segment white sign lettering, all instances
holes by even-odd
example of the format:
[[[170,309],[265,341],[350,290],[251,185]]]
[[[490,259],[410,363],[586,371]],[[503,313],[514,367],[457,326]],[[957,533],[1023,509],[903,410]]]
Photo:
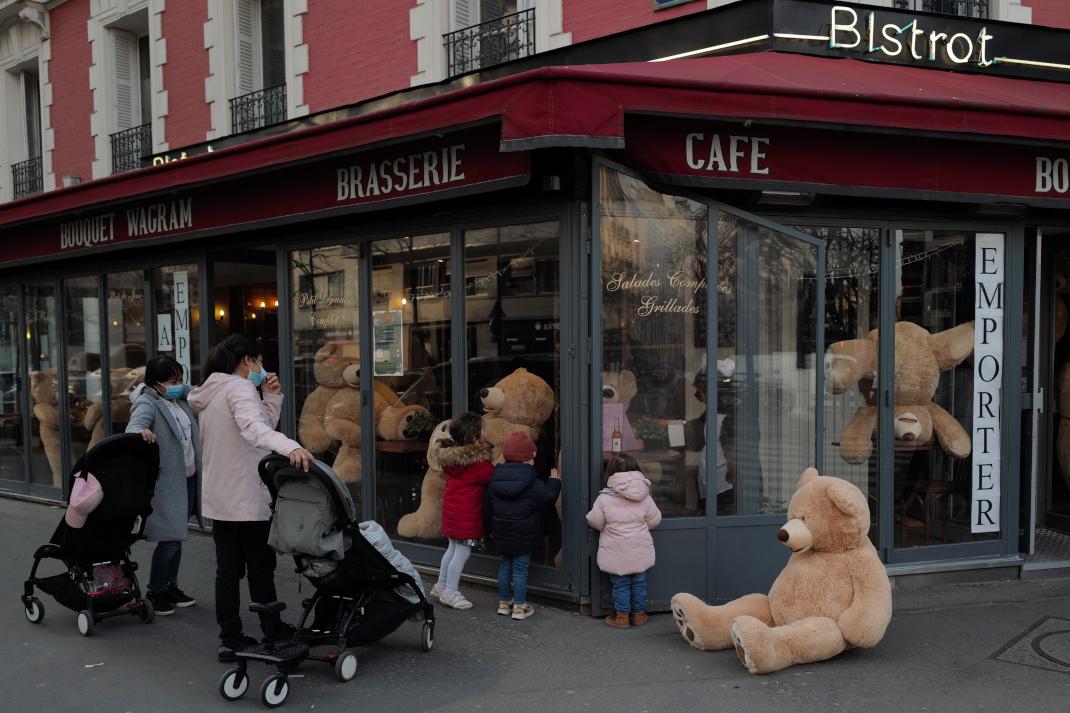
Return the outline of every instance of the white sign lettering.
[[[146,237],[163,233],[192,228],[192,199],[187,198],[166,203],[160,203],[128,209],[125,211],[127,223],[127,234],[131,237]]]
[[[390,159],[384,159],[337,169],[337,201],[376,198],[415,190],[436,188],[465,180],[462,162],[462,154],[465,149],[465,144],[459,144],[432,151],[426,151]]]
[[[685,140],[686,163],[691,169],[720,173],[759,175],[769,175],[766,150],[770,144],[770,138],[732,135],[724,139],[718,134],[713,134],[707,139],[704,133],[689,133]]]
[[[971,533],[1000,532],[1001,454],[1001,395],[1003,344],[1004,278],[1004,234],[977,234],[975,250],[975,273],[976,283],[973,414],[972,495]]]
[[[1063,195],[1070,193],[1070,159],[1065,157],[1057,158],[1038,156],[1036,160],[1036,175],[1035,192],[1039,194],[1053,193]]]
[[[60,246],[61,250],[79,247],[90,247],[102,243],[111,241],[115,238],[114,221],[115,213],[111,213],[103,215],[76,220],[60,224]]]
[[[987,32],[987,27],[982,27],[976,38],[964,33],[949,34],[934,30],[930,31],[920,28],[918,18],[901,26],[895,23],[878,24],[875,12],[869,12],[863,22],[855,9],[847,6],[834,6],[831,11],[829,47],[833,49],[856,49],[870,53],[879,52],[890,57],[902,57],[906,51],[914,61],[936,62],[940,58],[958,66],[974,62],[982,68],[994,64],[988,56],[988,42],[995,37]]]

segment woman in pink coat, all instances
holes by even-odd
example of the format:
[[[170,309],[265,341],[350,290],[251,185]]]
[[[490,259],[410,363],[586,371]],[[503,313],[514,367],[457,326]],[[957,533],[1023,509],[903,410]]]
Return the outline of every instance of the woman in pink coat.
[[[586,517],[590,526],[600,532],[597,562],[600,569],[611,576],[615,613],[607,617],[606,623],[616,628],[625,629],[632,625],[640,626],[646,623],[646,571],[655,564],[655,551],[650,531],[661,523],[661,514],[650,495],[650,482],[639,470],[638,464],[633,457],[625,454],[615,454],[608,463],[603,478],[604,486]]]
[[[258,472],[258,462],[271,451],[288,456],[292,465],[307,471],[314,457],[298,443],[277,431],[283,400],[278,377],[265,371],[260,346],[244,334],[232,334],[210,351],[204,367],[205,382],[187,395],[188,404],[197,412],[202,448],[202,513],[212,520],[217,563],[215,587],[216,618],[220,628],[219,661],[228,662],[236,659],[235,652],[257,641],[244,635],[240,615],[239,581],[247,575],[250,597],[256,603],[276,602],[274,578],[276,555],[267,544],[271,517],[271,497]],[[276,640],[286,637],[292,629],[275,612],[260,614],[260,626],[266,638]]]

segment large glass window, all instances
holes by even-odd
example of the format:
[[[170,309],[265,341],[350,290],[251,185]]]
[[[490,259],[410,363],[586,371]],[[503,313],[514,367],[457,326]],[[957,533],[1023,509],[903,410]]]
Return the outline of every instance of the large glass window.
[[[718,221],[718,317],[717,392],[720,442],[726,461],[725,478],[732,487],[718,497],[718,514],[745,515],[784,513],[801,472],[815,463],[817,347],[812,330],[819,322],[816,300],[810,299],[818,273],[818,247],[724,212]]]
[[[404,517],[419,510],[424,476],[427,468],[426,453],[433,426],[452,416],[451,379],[451,300],[450,239],[449,233],[380,240],[371,244],[372,276],[372,302],[375,394],[378,423],[376,446],[376,519],[394,536],[432,540],[438,536],[439,522],[422,514]]]
[[[122,433],[129,421],[131,409],[129,397],[132,389],[144,379],[144,367],[146,363],[147,347],[145,304],[145,275],[143,271],[132,271],[106,275],[107,320],[106,329],[108,338],[109,362],[111,433]],[[104,436],[103,422],[92,428],[91,445]]]
[[[825,303],[825,342],[821,350],[825,354],[824,445],[824,462],[821,473],[847,479],[867,495],[871,516],[870,536],[876,545],[878,534],[879,461],[878,452],[878,404],[874,383],[876,363],[859,378],[850,378],[848,371],[839,368],[842,361],[852,361],[858,357],[844,349],[844,343],[861,344],[867,339],[869,357],[875,360],[879,354],[879,281],[880,229],[853,227],[799,227],[798,229],[824,241],[826,246]],[[803,283],[807,300],[817,300],[816,284],[808,280]],[[813,341],[813,335],[806,335],[806,339]]]
[[[708,211],[705,204],[655,191],[631,176],[604,169],[601,179],[602,324],[602,447],[604,460],[611,456],[614,431],[619,431],[622,450],[634,456],[653,485],[652,496],[665,517],[705,514],[707,501],[732,490],[723,467],[721,441],[717,442],[717,492],[708,493],[706,472],[707,396],[716,392],[712,366],[706,368]],[[718,430],[724,426],[724,417],[717,408]]]
[[[981,294],[976,287],[983,276],[977,273],[977,264],[1003,275],[1003,236],[985,236],[959,231],[904,230],[896,232],[896,370],[894,483],[895,505],[895,546],[904,547],[971,541],[999,537],[999,532],[974,533],[970,517],[976,517],[971,469],[982,462],[984,472],[992,473],[993,452],[998,473],[1000,404],[998,363],[1002,362],[1002,317],[988,323],[979,318],[985,302],[1002,305],[1002,287],[989,286],[992,294]],[[975,382],[975,331],[990,323],[997,355],[983,360],[981,377],[993,376],[994,383]],[[994,522],[998,523],[999,496],[997,487],[993,501],[983,504],[996,510]],[[974,430],[974,413],[985,420]],[[979,386],[985,391],[974,405],[974,396]],[[982,484],[994,481],[982,478]]]
[[[32,483],[61,488],[63,481],[63,463],[60,410],[58,321],[56,288],[50,282],[25,285],[24,297],[26,313],[26,359],[29,372],[30,402],[32,408],[30,457]]]
[[[67,372],[67,399],[69,418],[68,440],[70,451],[70,463],[75,463],[85,451],[96,425],[103,431],[99,405],[102,401],[101,366],[101,347],[99,279],[95,276],[66,279],[63,284],[65,349]]]
[[[537,451],[535,466],[543,479],[557,463],[560,450],[560,421],[556,404],[560,391],[560,360],[559,224],[555,221],[467,230],[464,234],[465,272],[465,302],[468,409],[486,412],[484,402],[504,405],[497,417],[501,429],[525,431],[536,441]],[[547,542],[534,555],[534,561],[552,564],[561,545],[560,520],[555,509],[546,513]],[[503,379],[510,379],[500,392],[484,391],[497,387]],[[530,403],[518,402],[522,388]]]
[[[277,372],[279,368],[278,287],[275,249],[270,247],[244,249],[238,254],[226,254],[213,258],[213,290],[215,302],[214,338],[217,343],[233,333],[242,333],[258,342],[262,349],[263,363],[268,371]]]
[[[0,479],[24,483],[26,476],[23,455],[22,406],[22,377],[20,369],[20,348],[18,300],[17,288],[12,286],[0,287]]]
[[[199,290],[199,272],[196,264],[185,264],[158,268],[152,271],[155,315],[153,337],[156,341],[156,349],[158,353],[172,356],[185,367],[188,383],[199,384],[202,358],[200,347],[200,327],[202,319]],[[128,293],[130,297],[132,316],[123,335],[124,340],[133,340],[144,333],[141,320],[137,319],[136,305],[144,303],[132,274],[127,278],[131,284]],[[117,367],[113,357],[112,368]],[[116,344],[113,340],[112,353]]]
[[[359,372],[360,368],[360,347],[358,339],[359,294],[358,289],[358,252],[355,245],[335,245],[291,252],[290,260],[292,299],[294,394],[298,425],[298,439],[303,446],[334,467],[347,483],[355,499],[360,503],[362,475]],[[217,320],[227,318],[217,313]]]

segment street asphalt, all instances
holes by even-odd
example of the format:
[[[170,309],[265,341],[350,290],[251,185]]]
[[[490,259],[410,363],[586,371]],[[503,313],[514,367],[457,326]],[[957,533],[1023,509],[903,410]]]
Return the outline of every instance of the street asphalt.
[[[1070,705],[1070,579],[1054,578],[982,584],[958,584],[896,593],[896,612],[885,640],[875,649],[850,651],[834,660],[759,677],[748,674],[732,652],[699,652],[685,645],[668,615],[653,615],[645,628],[615,631],[596,619],[542,605],[531,619],[519,622],[495,615],[493,591],[470,588],[475,608],[464,613],[439,607],[435,649],[426,655],[419,650],[420,625],[409,624],[377,644],[359,650],[359,670],[353,682],[338,683],[325,663],[305,662],[282,711],[446,712],[503,711],[507,713],[585,711],[616,713],[675,711],[835,712],[923,711],[1024,713],[1067,710]],[[181,585],[199,604],[146,626],[133,616],[101,621],[90,638],[79,636],[73,614],[42,593],[46,616],[39,626],[27,623],[19,597],[37,545],[46,542],[62,513],[61,508],[0,497],[0,539],[3,543],[1,578],[7,606],[0,607],[0,712],[166,713],[264,710],[257,693],[268,668],[253,665],[251,687],[242,700],[229,704],[218,695],[218,679],[229,666],[216,662],[216,629],[211,605],[214,555],[209,537],[193,532],[184,550]],[[279,559],[280,598],[290,603],[289,620],[303,595],[285,559]],[[134,549],[145,585],[151,547],[141,542]]]

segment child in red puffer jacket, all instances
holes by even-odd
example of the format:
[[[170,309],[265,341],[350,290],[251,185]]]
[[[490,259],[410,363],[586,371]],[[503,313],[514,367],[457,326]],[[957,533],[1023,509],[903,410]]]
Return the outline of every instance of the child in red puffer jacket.
[[[473,605],[459,590],[460,576],[473,548],[484,536],[483,502],[485,490],[492,477],[491,448],[486,439],[481,415],[471,412],[465,412],[453,419],[449,426],[450,439],[442,443],[439,452],[439,461],[443,468],[446,480],[442,511],[442,532],[450,541],[441,563],[439,578],[431,591],[431,596],[437,596],[442,604],[457,609],[470,609]]]

